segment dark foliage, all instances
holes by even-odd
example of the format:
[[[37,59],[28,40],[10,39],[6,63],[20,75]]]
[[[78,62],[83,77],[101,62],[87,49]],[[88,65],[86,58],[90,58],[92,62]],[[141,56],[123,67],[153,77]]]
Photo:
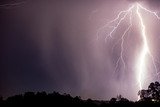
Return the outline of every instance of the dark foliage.
[[[73,97],[66,93],[62,95],[57,92],[50,93],[48,94],[45,92],[36,92],[38,93],[30,92],[26,92],[25,94],[17,95],[10,97],[8,97],[5,101],[2,96],[1,98],[0,96],[0,107],[5,106],[11,105],[14,106],[50,106],[57,107],[64,106],[71,107],[69,106],[82,107],[86,107],[84,106],[93,107],[106,107],[115,106],[119,107],[124,106],[135,107],[140,106],[138,107],[156,106],[160,106],[160,93],[159,88],[160,84],[157,82],[150,84],[147,90],[140,90],[138,94],[140,95],[140,100],[135,102],[131,101],[127,100],[129,99],[124,98],[120,95],[117,96],[117,98],[111,98],[111,100],[109,101],[101,101],[89,99],[87,100],[82,100],[80,96]]]
[[[123,96],[118,96],[117,98],[113,98],[109,101],[101,101],[89,99],[87,100],[82,100],[79,96],[73,97],[68,94],[64,94],[62,95],[57,92],[55,92],[48,94],[45,92],[36,92],[38,93],[30,92],[26,92],[25,94],[21,95],[17,95],[10,97],[5,100],[4,101],[2,97],[0,97],[0,107],[8,105],[17,106],[55,106],[74,106],[79,107],[79,106],[83,107],[86,106],[97,107],[120,106],[129,106],[133,107],[136,106],[155,105],[155,104],[156,103],[147,100],[145,101],[133,102],[128,100],[128,99],[121,97]],[[157,102],[156,104],[160,104]]]
[[[150,85],[149,85],[147,90],[140,90],[138,93],[139,97],[140,95],[140,100],[143,101],[149,101],[156,102],[160,102],[160,83],[156,81],[155,83],[150,83]]]

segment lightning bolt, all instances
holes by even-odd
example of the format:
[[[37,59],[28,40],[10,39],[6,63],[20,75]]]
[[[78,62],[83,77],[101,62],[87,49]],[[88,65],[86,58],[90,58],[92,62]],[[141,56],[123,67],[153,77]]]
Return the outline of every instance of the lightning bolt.
[[[115,68],[115,72],[116,72],[119,66],[119,64],[122,64],[123,66],[124,72],[126,68],[126,65],[124,57],[124,44],[126,36],[133,24],[132,25],[133,16],[133,12],[135,12],[135,14],[138,19],[139,24],[140,28],[142,41],[142,45],[140,50],[139,55],[136,60],[135,67],[136,65],[136,73],[137,81],[139,89],[140,90],[142,90],[146,76],[147,68],[146,64],[147,60],[145,59],[150,58],[151,58],[152,62],[153,65],[157,76],[158,76],[158,72],[157,70],[156,63],[155,59],[150,50],[148,40],[146,33],[146,26],[143,19],[143,14],[142,16],[141,10],[142,10],[153,15],[154,16],[159,20],[160,20],[160,18],[157,13],[148,9],[144,7],[138,3],[135,3],[126,10],[122,11],[119,12],[116,18],[112,20],[106,24],[102,27],[98,29],[97,38],[98,40],[99,38],[99,34],[100,32],[109,28],[112,28],[111,31],[107,32],[107,33],[104,39],[106,43],[109,38],[111,38],[111,40],[114,36],[114,34],[113,34],[120,26],[123,21],[129,17],[130,23],[129,25],[124,32],[121,37],[115,44],[112,49],[113,50],[116,45],[120,42],[120,46],[121,50],[120,55],[116,63]]]

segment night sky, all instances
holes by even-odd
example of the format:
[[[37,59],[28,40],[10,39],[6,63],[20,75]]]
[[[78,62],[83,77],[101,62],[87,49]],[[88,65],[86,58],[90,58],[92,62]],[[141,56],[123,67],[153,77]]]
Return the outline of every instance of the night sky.
[[[0,73],[0,95],[6,97],[28,91],[43,91],[50,92],[57,91],[61,93],[68,93],[74,96],[78,95],[85,99],[87,98],[98,99],[109,99],[118,95],[116,94],[121,94],[129,99],[134,100],[137,98],[137,93],[135,79],[135,72],[133,69],[134,60],[140,44],[139,31],[134,25],[126,44],[126,55],[125,60],[127,63],[127,69],[124,74],[120,71],[114,73],[115,63],[120,51],[118,46],[112,50],[114,40],[105,43],[102,35],[98,41],[96,40],[97,34],[97,30],[108,21],[116,17],[116,15],[120,10],[124,10],[126,9],[137,0],[32,0],[13,0],[2,0],[0,3]],[[145,19],[149,28],[147,26],[147,34],[150,34],[150,41],[153,53],[156,57],[157,60],[160,60],[160,42],[159,44],[160,36],[159,34],[160,22],[156,21],[151,17]],[[141,2],[146,7],[155,11],[160,11],[160,0],[141,0]],[[13,4],[16,2],[23,2],[16,5],[3,5],[6,4]],[[158,69],[160,68],[160,64],[157,63]],[[127,25],[123,24],[122,28]],[[121,32],[121,28],[117,32]]]

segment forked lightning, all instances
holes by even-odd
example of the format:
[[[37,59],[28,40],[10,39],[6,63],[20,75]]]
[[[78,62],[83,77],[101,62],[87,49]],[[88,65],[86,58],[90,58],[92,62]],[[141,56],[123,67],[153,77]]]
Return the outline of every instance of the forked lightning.
[[[148,40],[148,35],[146,33],[146,27],[141,10],[142,10],[151,14],[157,18],[159,21],[160,19],[160,18],[157,13],[148,9],[144,7],[140,4],[138,3],[136,3],[131,6],[130,6],[128,10],[120,11],[115,19],[114,19],[109,22],[104,26],[99,29],[98,31],[97,40],[99,37],[99,32],[101,32],[101,30],[105,30],[106,28],[111,27],[112,28],[110,32],[107,32],[106,36],[105,37],[105,41],[106,43],[107,39],[111,38],[115,35],[112,34],[119,28],[121,24],[125,19],[129,18],[130,22],[128,27],[126,29],[121,36],[121,37],[116,44],[119,42],[121,43],[121,49],[120,56],[117,61],[116,63],[115,70],[116,71],[120,63],[123,64],[123,67],[125,71],[126,65],[124,58],[124,43],[127,32],[129,32],[129,31],[133,24],[132,25],[133,19],[133,13],[137,17],[140,29],[141,32],[140,32],[142,40],[142,46],[140,46],[141,48],[135,63],[136,69],[136,74],[137,80],[136,80],[138,84],[139,90],[141,90],[143,88],[144,82],[146,78],[146,75],[145,75],[147,71],[146,68],[146,60],[149,56],[151,58],[156,74],[158,74],[156,65],[154,56],[153,56],[151,51],[150,50]]]

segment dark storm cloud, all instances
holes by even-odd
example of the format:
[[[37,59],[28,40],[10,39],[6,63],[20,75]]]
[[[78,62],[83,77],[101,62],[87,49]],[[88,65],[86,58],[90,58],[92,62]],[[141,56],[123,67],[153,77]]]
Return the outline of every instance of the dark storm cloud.
[[[116,40],[112,40],[105,44],[103,39],[99,41],[95,41],[98,28],[102,26],[109,20],[116,16],[119,11],[127,8],[129,3],[124,0],[52,0],[38,0],[32,1],[30,0],[25,4],[8,8],[0,9],[0,32],[2,39],[0,39],[0,48],[2,52],[0,54],[1,62],[0,71],[0,94],[6,96],[27,91],[34,91],[43,90],[48,92],[51,91],[56,91],[69,93],[73,95],[79,95],[83,98],[108,99],[114,97],[118,94],[117,90],[119,89],[127,98],[133,98],[137,97],[137,92],[135,92],[134,77],[133,69],[131,69],[132,63],[127,63],[129,69],[124,76],[121,72],[114,72],[115,63],[119,56],[120,48],[117,46],[113,53],[111,47]],[[136,33],[132,35],[130,43],[132,47],[128,49],[126,60],[134,60],[134,57],[128,56],[133,53],[135,46],[139,47],[135,38]]]
[[[28,2],[25,4],[12,7],[8,8],[1,8],[0,12],[1,16],[0,24],[1,44],[1,51],[0,84],[0,94],[7,96],[14,94],[19,93],[26,91],[36,91],[40,90],[55,91],[71,93],[73,95],[80,95],[86,98],[90,97],[95,98],[105,98],[104,93],[99,93],[99,91],[103,92],[107,95],[110,88],[106,89],[107,80],[105,80],[107,74],[101,74],[106,71],[103,67],[96,67],[106,62],[96,58],[97,54],[92,51],[96,51],[90,47],[90,43],[93,39],[89,33],[90,27],[89,23],[89,18],[93,10],[97,10],[97,5],[101,5],[106,2],[109,6],[113,1],[104,1],[91,0],[77,1],[73,0],[65,1],[67,0],[59,1],[57,0],[48,2],[40,1]],[[102,80],[96,77],[98,75],[101,79],[103,75],[104,76]]]
[[[29,36],[30,35],[29,28],[27,28],[28,24],[28,22],[26,22],[22,19],[19,17],[17,17],[17,10],[16,14],[10,10],[7,10],[0,13],[1,14],[1,18],[0,22],[1,24],[0,28],[1,38],[1,48],[0,46],[1,52],[1,59],[0,64],[1,62],[0,70],[1,68],[0,76],[1,74],[0,81],[0,93],[5,96],[6,96],[10,95],[15,93],[14,92],[20,93],[29,90],[33,90],[38,89],[40,90],[44,88],[42,87],[47,87],[46,85],[49,81],[46,79],[49,77],[45,77],[45,71],[44,67],[42,63],[41,64],[42,60],[39,54],[39,49],[37,46]]]
[[[72,64],[73,60],[68,42],[66,42],[64,35],[68,36],[67,32],[65,35],[63,28],[63,24],[67,18],[62,18],[60,12],[63,12],[63,8],[67,8],[64,6],[67,4],[62,4],[61,9],[53,5],[54,7],[50,8],[49,13],[54,12],[47,17],[44,15],[48,15],[48,13],[45,13],[46,11],[47,2],[34,2],[36,3],[30,2],[26,5],[21,5],[8,8],[2,8],[1,13],[1,23],[0,30],[2,35],[1,44],[1,51],[2,49],[1,58],[1,70],[0,75],[1,73],[0,84],[0,94],[7,96],[16,93],[20,93],[26,91],[39,90],[62,91],[64,92],[66,90],[72,91],[72,93],[80,88],[80,84],[77,81],[80,75],[75,73]],[[52,34],[50,38],[48,38],[46,33],[41,39],[41,35],[39,32],[43,34],[45,30],[52,29]],[[53,23],[53,27],[44,26],[49,23]],[[51,45],[47,45],[45,42],[47,38],[51,40],[46,41],[51,43]],[[60,10],[55,12],[55,7]],[[55,3],[59,5],[60,2],[55,1]],[[54,19],[47,21],[49,17]],[[46,46],[43,49],[43,41]],[[9,4],[11,2],[4,2]],[[42,52],[43,50],[47,51]],[[74,4],[70,4],[71,6]],[[50,50],[46,50],[47,48]],[[41,54],[45,53],[45,55]],[[69,88],[72,87],[72,89]]]
[[[148,0],[146,1],[148,4],[149,5],[153,7],[158,8],[160,7],[160,0]]]

